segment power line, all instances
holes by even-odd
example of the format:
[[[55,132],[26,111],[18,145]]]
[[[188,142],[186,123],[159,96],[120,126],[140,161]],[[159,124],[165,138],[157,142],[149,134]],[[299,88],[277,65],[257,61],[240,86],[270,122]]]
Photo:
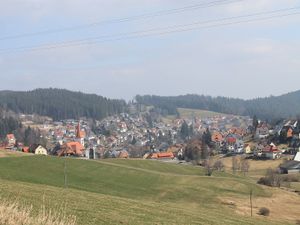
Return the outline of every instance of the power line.
[[[300,14],[299,12],[272,15],[276,13],[289,12],[293,10],[300,9],[300,7],[294,7],[285,9],[270,11],[257,13],[233,17],[228,17],[214,20],[200,21],[192,23],[180,25],[171,26],[162,28],[155,28],[146,30],[127,33],[112,35],[94,37],[83,39],[51,44],[52,45],[45,45],[24,47],[7,49],[0,49],[0,53],[14,51],[30,51],[45,50],[68,47],[86,45],[94,44],[102,42],[107,42],[125,40],[140,38],[145,37],[158,36],[200,29],[205,29],[237,24],[253,22],[258,21],[269,20],[275,18],[280,18]],[[255,16],[263,16],[266,17],[252,18]],[[238,21],[233,21],[237,19],[245,19]],[[199,25],[207,25],[205,26],[198,26]],[[250,17],[252,19],[246,19]],[[230,22],[224,22],[228,20]],[[264,15],[271,15],[267,16]],[[217,24],[210,24],[215,23]],[[197,26],[199,27],[193,27]]]
[[[207,24],[225,21],[230,20],[259,16],[263,16],[265,15],[278,13],[290,11],[300,9],[300,7],[293,7],[291,8],[282,9],[278,10],[268,11],[256,13],[246,15],[231,17],[225,17],[217,19],[208,20],[195,22],[186,24],[176,25],[159,28],[154,28],[140,31],[136,31],[127,33],[122,33],[111,35],[106,35],[81,39],[58,43],[56,43],[60,45],[69,44],[75,43],[73,44],[84,42],[96,40],[121,36],[125,36],[139,34],[153,32],[163,30],[167,30],[185,27],[192,26]]]
[[[17,39],[28,37],[43,35],[48,34],[60,33],[64,32],[91,28],[107,24],[112,24],[121,23],[151,18],[157,17],[174,14],[182,13],[188,11],[197,10],[199,9],[212,7],[214,6],[225,5],[238,2],[245,1],[243,0],[216,0],[206,3],[196,4],[183,7],[179,8],[175,8],[167,10],[162,10],[150,13],[147,13],[133,16],[116,19],[108,20],[81,25],[56,29],[39,31],[30,33],[26,33],[14,35],[0,37],[0,40]]]

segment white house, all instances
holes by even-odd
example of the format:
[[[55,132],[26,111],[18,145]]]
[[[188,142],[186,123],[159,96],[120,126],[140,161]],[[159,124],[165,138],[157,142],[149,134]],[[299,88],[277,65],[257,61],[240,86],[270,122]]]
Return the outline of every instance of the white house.
[[[300,152],[297,152],[297,153],[294,158],[294,161],[300,161]]]
[[[34,151],[35,154],[40,155],[47,155],[48,153],[47,154],[47,149],[40,145],[38,145],[38,146]]]

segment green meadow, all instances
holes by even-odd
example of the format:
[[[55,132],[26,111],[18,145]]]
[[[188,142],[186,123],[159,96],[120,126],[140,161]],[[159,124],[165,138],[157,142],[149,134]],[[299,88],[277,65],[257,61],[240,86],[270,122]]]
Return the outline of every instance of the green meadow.
[[[214,173],[212,177],[207,177],[202,168],[185,165],[171,164],[157,161],[137,160],[107,160],[93,161],[77,159],[37,156],[29,157],[8,157],[0,159],[0,199],[18,202],[26,206],[32,206],[34,210],[38,211],[42,205],[52,211],[62,211],[69,215],[76,216],[78,224],[196,224],[283,224],[282,221],[277,223],[267,218],[238,214],[235,205],[225,204],[222,199],[231,198],[246,199],[252,189],[254,198],[271,198],[270,193],[261,186],[256,185],[254,181],[249,178],[241,176],[235,176],[222,172]],[[67,185],[65,187],[64,170],[66,164]]]

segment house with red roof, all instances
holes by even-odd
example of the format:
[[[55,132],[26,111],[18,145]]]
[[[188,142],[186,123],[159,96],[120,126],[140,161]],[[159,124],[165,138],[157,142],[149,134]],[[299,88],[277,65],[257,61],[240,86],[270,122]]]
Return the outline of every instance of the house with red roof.
[[[58,156],[66,156],[64,155],[71,156],[80,156],[80,157],[84,156],[85,150],[85,149],[81,143],[72,141],[74,142],[70,142],[66,143],[60,147],[59,151],[57,152]]]
[[[234,145],[236,143],[237,139],[236,138],[232,136],[228,136],[226,139],[227,144],[230,145]]]
[[[157,153],[153,153],[149,155],[151,156],[148,158],[153,159],[174,159],[175,157],[173,153],[171,152],[161,152]]]
[[[7,146],[10,147],[12,147],[16,145],[16,139],[14,135],[15,134],[7,134],[6,137]]]
[[[22,152],[26,153],[30,153],[30,148],[26,146],[25,146],[22,148]]]
[[[215,131],[217,132],[214,132],[211,136],[211,141],[217,143],[218,143],[222,142],[224,138],[223,139],[223,135],[219,132]]]
[[[277,148],[277,146],[276,146],[272,143],[269,145],[265,146],[262,152],[262,156],[268,159],[279,159],[281,157],[282,151]]]

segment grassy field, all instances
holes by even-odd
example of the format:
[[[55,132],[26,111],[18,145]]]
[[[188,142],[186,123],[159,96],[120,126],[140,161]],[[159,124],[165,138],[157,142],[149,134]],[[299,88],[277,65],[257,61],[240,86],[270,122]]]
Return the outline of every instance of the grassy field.
[[[253,218],[249,217],[248,205],[247,201],[242,201],[248,198],[250,189],[254,190],[254,198],[262,202],[255,205],[256,212],[259,207],[266,206],[263,202],[271,199],[272,193],[264,187],[256,185],[252,179],[232,175],[224,173],[215,173],[213,177],[205,177],[202,168],[183,165],[176,165],[153,161],[135,160],[112,160],[92,161],[76,159],[66,159],[68,188],[64,188],[64,165],[65,159],[41,156],[33,156],[31,157],[9,157],[0,159],[0,199],[19,202],[24,205],[32,205],[36,213],[43,204],[49,209],[65,211],[69,215],[76,215],[78,224],[231,224],[293,224],[293,220],[281,220],[281,218],[263,218],[255,214]]]
[[[191,109],[185,108],[178,108],[178,112],[179,112],[181,118],[192,118],[196,117],[203,118],[207,118],[217,116],[223,116],[227,114],[224,114],[220,113],[204,110]]]
[[[13,157],[28,156],[33,154],[24,153],[22,152],[12,151],[4,149],[0,149],[0,158],[5,157]]]
[[[284,160],[283,159],[279,159],[277,160],[249,160],[250,167],[247,175],[255,179],[259,179],[260,177],[264,176],[269,168],[274,169],[278,168],[280,164],[284,162]],[[226,158],[221,158],[221,160],[223,163],[227,171],[230,172],[232,171],[232,157],[224,157]]]
[[[150,160],[137,159],[131,160],[109,159],[104,160],[106,161],[100,161],[103,163],[113,163],[113,165],[118,166],[126,167],[132,169],[136,169],[151,173],[161,174],[162,173],[166,175],[169,174],[173,176],[187,175],[204,176],[205,176],[205,172],[201,167],[186,165],[181,165],[165,162],[164,161]],[[227,173],[215,172],[214,175],[216,177],[233,177],[231,174]]]
[[[291,188],[295,189],[295,190],[300,192],[300,183],[298,182],[291,182]]]
[[[179,108],[177,109],[180,116],[180,118],[187,119],[192,119],[195,117],[202,118],[210,118],[216,116],[225,116],[226,114],[219,113],[211,111],[203,110],[192,109],[184,108]],[[163,118],[163,120],[164,122],[169,123],[173,120],[177,118],[175,117],[177,116],[169,115]]]
[[[43,206],[39,213],[33,213],[33,209],[31,207],[27,207],[23,205],[21,205],[17,202],[12,203],[4,200],[0,202],[0,224],[3,225],[76,225],[76,217],[72,216],[68,216],[59,212],[51,212],[47,211]]]

